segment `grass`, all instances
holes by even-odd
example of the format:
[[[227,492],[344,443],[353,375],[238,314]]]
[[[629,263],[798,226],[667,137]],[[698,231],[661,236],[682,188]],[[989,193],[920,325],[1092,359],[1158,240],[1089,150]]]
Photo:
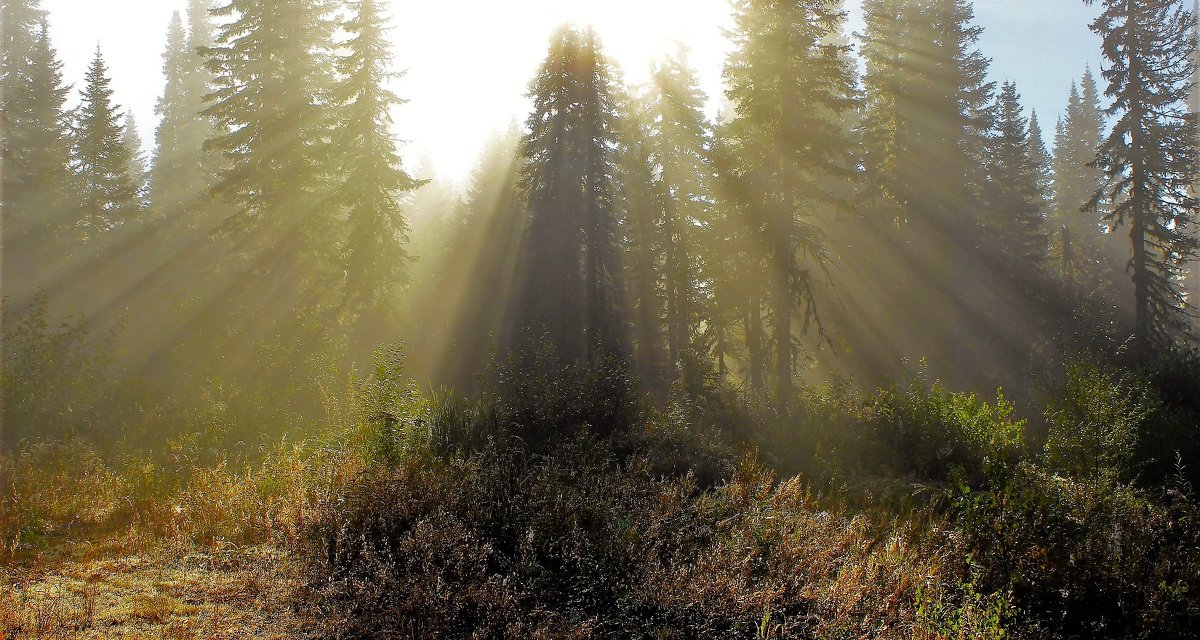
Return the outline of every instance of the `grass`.
[[[43,559],[7,565],[0,573],[0,637],[15,640],[21,638],[294,638],[303,629],[303,620],[294,614],[290,598],[295,580],[285,553],[263,548],[205,552],[194,549],[184,556],[167,546],[151,551],[131,554],[125,546],[115,544],[102,551],[86,554],[94,557],[60,558],[50,563]]]
[[[324,436],[267,448],[251,463],[206,456],[202,436],[178,439],[157,452],[99,452],[82,440],[26,442],[0,457],[0,638],[748,638],[887,638],[899,640],[1192,637],[1200,626],[1200,515],[1182,463],[1170,485],[1136,484],[1136,435],[1154,431],[1151,419],[1127,408],[1125,388],[1102,375],[1079,378],[1066,401],[1050,405],[1049,435],[1041,448],[1025,440],[1026,424],[1002,398],[991,404],[931,384],[858,395],[833,389],[811,393],[794,417],[744,411],[722,397],[661,411],[634,407],[617,412],[567,379],[557,395],[532,393],[510,405],[502,398],[430,398],[382,381],[328,424]],[[1120,435],[1127,453],[1098,461],[1093,440],[1112,441]],[[733,424],[758,435],[747,444],[719,431]],[[518,437],[527,422],[553,437],[537,442]],[[780,474],[780,458],[799,460],[800,475]],[[1138,418],[1122,426],[1108,414]]]
[[[146,456],[114,456],[116,462],[107,462],[83,441],[25,443],[13,454],[0,457],[0,484],[3,488],[0,520],[0,638],[295,638],[307,624],[292,599],[298,585],[292,551],[319,491],[355,473],[348,455],[317,456],[298,447],[277,447],[260,462],[235,470],[223,462],[207,467],[184,455],[170,469],[150,462]]]

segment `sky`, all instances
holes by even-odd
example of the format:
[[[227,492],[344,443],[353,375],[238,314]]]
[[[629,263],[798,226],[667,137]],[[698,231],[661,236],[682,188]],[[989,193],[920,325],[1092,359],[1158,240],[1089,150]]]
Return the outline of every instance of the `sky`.
[[[528,84],[545,53],[552,29],[566,21],[595,25],[607,52],[618,62],[629,84],[645,81],[651,61],[684,43],[710,97],[710,111],[715,112],[722,91],[721,68],[730,47],[723,33],[730,23],[729,0],[441,0],[437,1],[391,0],[396,67],[407,72],[393,88],[410,102],[396,109],[396,134],[406,142],[402,151],[410,169],[430,168],[445,179],[464,180],[489,136],[526,116]],[[1015,80],[1027,106],[1037,110],[1049,141],[1055,120],[1064,108],[1070,83],[1081,76],[1086,65],[1098,70],[1101,64],[1099,41],[1087,26],[1100,9],[1077,0],[975,0],[976,22],[984,28],[979,47],[990,59],[993,80]],[[111,70],[116,102],[132,111],[149,148],[156,122],[154,106],[163,84],[161,56],[172,11],[183,10],[186,0],[43,0],[68,83],[79,89],[86,68],[99,45]],[[850,31],[861,30],[860,0],[847,0]]]

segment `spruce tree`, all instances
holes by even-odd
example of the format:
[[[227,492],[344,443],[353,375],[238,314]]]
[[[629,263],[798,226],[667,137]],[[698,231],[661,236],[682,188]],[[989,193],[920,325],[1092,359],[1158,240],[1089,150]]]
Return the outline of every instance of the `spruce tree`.
[[[552,37],[550,50],[532,85],[533,111],[526,122],[528,131],[522,143],[520,187],[529,208],[525,261],[521,279],[521,315],[517,328],[528,338],[549,341],[563,362],[580,361],[595,364],[612,356],[626,356],[620,267],[617,250],[617,222],[614,212],[616,125],[610,64],[604,56],[593,30],[562,27]]]
[[[732,108],[718,115],[714,128],[711,158],[713,169],[712,191],[713,203],[711,221],[702,237],[704,276],[711,297],[706,322],[719,375],[728,376],[732,360],[741,360],[743,382],[756,394],[766,394],[766,370],[765,339],[762,324],[762,302],[765,297],[765,283],[761,275],[766,269],[762,250],[758,250],[759,231],[752,223],[745,204],[752,199],[734,153],[735,142],[727,132]]]
[[[662,232],[661,217],[665,196],[656,177],[655,158],[651,143],[652,96],[647,92],[643,95],[627,98],[622,112],[618,151],[618,197],[616,203],[624,232],[622,236],[628,307],[632,323],[636,369],[641,380],[656,393],[665,390],[663,383],[668,380],[669,361],[664,333],[664,308],[662,256],[665,243]]]
[[[182,112],[194,115],[189,124],[181,128],[179,140],[182,149],[200,150],[198,164],[203,171],[196,183],[202,193],[213,185],[221,171],[226,167],[221,153],[208,149],[206,142],[222,133],[214,118],[203,113],[210,102],[217,87],[217,78],[209,67],[207,49],[214,44],[216,35],[213,18],[215,0],[189,0],[187,11],[188,33],[186,43],[186,52],[191,58],[190,64],[184,64],[182,79],[183,93]]]
[[[413,282],[406,318],[414,326],[420,326],[427,339],[411,344],[413,366],[429,370],[432,381],[463,391],[480,388],[480,373],[487,369],[512,301],[513,283],[516,278],[525,216],[517,191],[517,151],[522,136],[515,121],[510,128],[493,136],[485,145],[461,204],[461,215],[452,223],[442,242],[433,247],[413,247],[422,254],[420,262],[433,261],[423,269],[431,275]]]
[[[126,223],[132,222],[141,206],[135,181],[130,150],[125,143],[121,112],[112,100],[111,81],[99,47],[88,68],[80,106],[76,111],[72,142],[72,163],[78,179],[82,209],[76,229],[79,239],[85,242],[93,242],[106,232]]]
[[[829,36],[839,30],[846,16],[837,0],[808,0],[785,4],[756,0],[741,0],[735,4],[734,40],[737,46],[726,65],[727,95],[737,109],[727,131],[745,187],[744,214],[762,246],[768,266],[776,402],[785,410],[792,391],[796,354],[795,341],[797,330],[819,322],[815,292],[827,258],[822,231],[811,222],[814,208],[837,203],[837,194],[829,188],[828,178],[850,181],[853,174],[852,145],[838,119],[856,106],[853,72],[845,56],[846,46],[830,43]],[[799,308],[802,328],[794,321]]]
[[[682,51],[662,61],[652,78],[651,115],[648,141],[660,199],[661,246],[668,362],[675,368],[683,351],[696,345],[705,314],[706,294],[704,290],[701,238],[710,223],[712,204],[710,195],[712,170],[710,161],[711,131],[703,110],[706,97],[700,88],[697,73],[688,66],[686,51]]]
[[[1177,336],[1189,330],[1189,306],[1180,284],[1181,270],[1200,250],[1194,227],[1200,206],[1190,192],[1198,167],[1196,115],[1188,112],[1187,105],[1195,63],[1194,15],[1178,0],[1103,0],[1103,11],[1091,28],[1102,37],[1104,54],[1109,64],[1102,74],[1109,84],[1105,93],[1113,102],[1106,113],[1115,117],[1113,129],[1099,148],[1095,166],[1103,170],[1109,186],[1098,190],[1087,206],[1094,211],[1106,204],[1105,219],[1117,225],[1128,225],[1133,254],[1128,265],[1134,286],[1134,336],[1143,355],[1170,343]]]
[[[1052,166],[1053,160],[1045,143],[1044,134],[1036,110],[1032,110],[1029,118],[1028,149],[1029,160],[1034,169],[1038,190],[1043,206],[1045,214],[1050,212],[1055,199]]]
[[[130,161],[130,174],[135,187],[139,208],[144,207],[148,188],[149,175],[145,153],[143,149],[144,144],[132,112],[125,113],[123,129],[122,142],[128,150]]]
[[[1001,272],[1024,294],[1030,295],[1045,263],[1048,243],[1044,229],[1044,215],[1045,199],[1040,171],[1030,141],[1030,125],[1024,116],[1015,83],[1005,82],[996,100],[996,132],[991,141],[987,163],[988,181],[984,192],[988,211],[983,223],[988,233],[987,253],[994,259],[993,268]]]
[[[73,187],[69,167],[69,124],[64,108],[69,88],[63,84],[62,66],[52,46],[45,12],[36,0],[4,0],[0,6],[0,47],[0,93],[4,122],[0,135],[3,143],[3,169],[0,173],[0,194],[2,198],[6,264],[16,264],[36,246],[41,246],[66,230],[74,213]],[[12,278],[10,269],[4,269],[6,279]]]
[[[256,283],[242,287],[247,294],[259,287],[292,304],[319,305],[330,293],[334,224],[336,215],[328,195],[330,121],[326,109],[332,76],[329,52],[332,45],[332,25],[327,4],[321,0],[284,0],[267,4],[255,0],[229,0],[214,9],[214,15],[223,19],[215,45],[201,50],[209,57],[206,68],[218,78],[202,116],[213,119],[219,132],[205,147],[224,156],[221,171],[210,192],[234,209],[222,226],[248,261],[248,274]]]
[[[196,82],[208,73],[203,69],[204,61],[185,29],[180,14],[176,11],[168,28],[167,45],[163,55],[163,70],[166,82],[155,109],[160,119],[155,135],[154,164],[151,179],[151,202],[158,211],[169,219],[179,219],[203,194],[210,182],[206,173],[209,163],[203,148],[206,139],[214,135],[208,119],[201,116],[204,97],[208,92],[207,82]],[[204,30],[207,16],[193,16],[193,30]],[[192,6],[200,4],[194,0]]]
[[[1055,228],[1053,250],[1060,273],[1068,289],[1076,293],[1089,294],[1098,289],[1107,272],[1104,242],[1100,229],[1102,216],[1083,209],[1094,193],[1103,185],[1103,172],[1092,166],[1102,139],[1104,116],[1101,109],[1099,92],[1094,75],[1088,68],[1079,86],[1072,82],[1065,116],[1060,121],[1056,136],[1053,166],[1055,190]]]
[[[348,51],[338,62],[341,80],[333,95],[338,114],[333,153],[342,172],[333,200],[345,210],[345,230],[339,256],[340,268],[345,278],[341,288],[341,309],[356,316],[366,315],[385,319],[395,312],[398,292],[407,285],[410,258],[405,249],[409,230],[398,198],[421,185],[401,168],[392,129],[391,108],[404,102],[385,86],[396,75],[390,68],[392,57],[386,37],[386,19],[377,0],[360,0],[350,5],[354,16],[342,26],[351,36],[344,46]]]

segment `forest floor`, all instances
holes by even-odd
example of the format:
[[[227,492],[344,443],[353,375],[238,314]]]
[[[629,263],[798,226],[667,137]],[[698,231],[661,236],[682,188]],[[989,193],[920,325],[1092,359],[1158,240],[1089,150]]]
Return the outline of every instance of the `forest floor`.
[[[50,551],[0,564],[0,639],[13,640],[30,638],[65,639],[195,639],[292,638],[303,635],[304,625],[291,600],[296,577],[286,554],[271,547],[202,548],[170,544],[131,545],[126,536],[115,536],[102,543],[58,544]]]

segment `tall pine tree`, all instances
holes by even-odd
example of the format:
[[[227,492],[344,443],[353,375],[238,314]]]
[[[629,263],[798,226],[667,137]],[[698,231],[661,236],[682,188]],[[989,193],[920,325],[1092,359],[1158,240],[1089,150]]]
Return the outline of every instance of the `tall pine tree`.
[[[870,292],[847,299],[856,327],[851,339],[859,351],[873,355],[870,370],[895,370],[903,361],[922,358],[943,375],[965,375],[973,369],[972,356],[964,346],[984,343],[969,333],[981,329],[978,295],[985,290],[986,275],[977,260],[978,248],[985,239],[978,225],[985,212],[980,203],[984,173],[984,158],[992,125],[993,85],[987,81],[988,60],[976,48],[982,30],[973,23],[973,9],[966,0],[865,0],[862,50],[866,99],[861,127],[864,149],[864,221],[843,264],[857,281],[871,283]],[[870,319],[885,316],[896,319],[883,325],[873,325]]]
[[[987,247],[997,265],[1024,293],[1029,294],[1045,264],[1048,248],[1044,226],[1045,200],[1041,174],[1030,141],[1030,124],[1024,116],[1015,84],[1006,81],[996,99],[996,132],[991,141],[987,164],[988,180],[984,193],[988,211],[983,222],[989,237]]]
[[[22,264],[35,247],[44,245],[68,229],[75,206],[69,166],[69,124],[64,108],[69,88],[63,84],[62,67],[51,44],[45,12],[37,0],[4,0],[0,6],[0,48],[0,93],[4,121],[1,133],[3,144],[3,169],[0,173],[0,192],[3,207],[5,280],[10,280],[15,274],[10,267]],[[28,274],[21,270],[22,280],[29,281]]]
[[[1050,213],[1054,200],[1054,191],[1052,165],[1053,161],[1045,142],[1044,135],[1036,110],[1032,110],[1029,121],[1028,144],[1028,154],[1035,173],[1039,196],[1043,205],[1044,213]]]
[[[155,109],[161,120],[155,132],[155,150],[151,181],[150,201],[159,213],[172,220],[186,219],[185,213],[195,206],[211,184],[212,158],[203,148],[206,140],[216,135],[210,119],[201,115],[211,81],[199,48],[211,45],[209,32],[207,11],[198,9],[207,5],[201,0],[192,0],[190,6],[191,34],[185,30],[182,19],[177,11],[173,16],[167,33],[167,45],[163,55],[163,70],[166,82]]]
[[[668,361],[675,368],[683,351],[696,345],[705,315],[706,297],[700,239],[710,223],[712,170],[710,161],[711,131],[703,110],[706,97],[700,88],[697,73],[688,66],[686,51],[682,51],[662,61],[652,78],[650,101],[649,146],[659,196],[662,264]]]
[[[1102,73],[1109,84],[1105,93],[1113,102],[1107,113],[1116,116],[1113,129],[1100,147],[1095,165],[1103,170],[1110,186],[1097,191],[1088,206],[1094,211],[1107,202],[1106,218],[1117,225],[1128,225],[1132,251],[1129,267],[1134,286],[1134,334],[1142,354],[1164,346],[1189,329],[1187,300],[1180,283],[1182,269],[1200,250],[1194,227],[1200,206],[1190,192],[1200,161],[1197,149],[1197,117],[1186,109],[1195,61],[1194,15],[1179,0],[1103,0],[1103,11],[1091,28],[1103,38],[1103,51],[1109,65]]]
[[[219,133],[205,147],[224,156],[220,175],[210,191],[234,208],[221,229],[232,237],[247,261],[243,291],[260,305],[268,291],[280,308],[313,308],[329,301],[333,288],[334,244],[327,241],[333,234],[336,215],[329,194],[330,164],[328,154],[331,131],[328,107],[333,71],[330,58],[333,25],[327,3],[322,0],[284,0],[267,4],[251,0],[228,0],[213,11],[223,20],[215,45],[202,50],[209,58],[206,68],[219,79],[203,116],[214,120]]]
[[[140,207],[144,207],[149,182],[149,175],[145,153],[143,149],[144,143],[137,124],[132,112],[125,113],[123,128],[122,141],[128,150],[130,161],[130,175],[134,183]]]
[[[1104,117],[1101,109],[1099,91],[1092,71],[1088,69],[1083,77],[1082,90],[1072,82],[1065,117],[1060,120],[1056,136],[1053,165],[1055,192],[1054,220],[1055,226],[1053,249],[1060,274],[1069,290],[1080,294],[1096,289],[1105,276],[1106,264],[1100,232],[1101,218],[1096,212],[1084,211],[1084,207],[1103,183],[1103,172],[1092,165],[1102,140]]]
[[[662,232],[661,215],[665,198],[656,179],[655,158],[651,143],[652,95],[647,92],[643,95],[627,97],[622,110],[618,151],[618,196],[616,202],[622,223],[627,307],[631,317],[636,368],[640,378],[651,389],[658,392],[666,390],[664,384],[668,379],[669,362],[663,327],[664,309],[662,281],[662,256],[665,243]]]
[[[113,102],[113,93],[107,67],[98,46],[95,56],[87,71],[81,104],[76,111],[73,134],[72,163],[79,182],[82,209],[76,228],[79,239],[85,242],[94,242],[104,234],[120,225],[135,221],[141,205],[133,170],[133,159],[124,138],[121,111]]]
[[[826,178],[853,179],[852,145],[839,121],[842,115],[856,107],[853,72],[845,55],[846,46],[830,42],[829,36],[839,30],[846,17],[837,0],[805,0],[794,3],[742,0],[735,4],[734,51],[726,65],[727,95],[737,110],[727,129],[739,166],[737,170],[748,187],[743,191],[746,221],[756,233],[767,262],[775,365],[775,394],[778,405],[786,409],[793,387],[797,332],[818,321],[816,291],[826,258],[822,231],[811,222],[814,210],[839,199]],[[797,308],[802,312],[800,328],[795,320]]]
[[[549,341],[563,362],[581,361],[593,364],[610,357],[626,355],[620,268],[617,250],[617,221],[613,211],[616,131],[611,69],[593,30],[562,27],[552,37],[550,51],[532,85],[533,112],[527,120],[527,133],[522,144],[520,186],[529,208],[523,271],[520,283],[521,314],[517,329],[527,338]]]
[[[346,211],[345,234],[338,259],[344,278],[341,288],[341,309],[360,320],[371,322],[393,322],[398,302],[397,294],[407,284],[409,256],[405,249],[409,230],[398,198],[421,185],[402,169],[392,132],[391,108],[404,102],[385,85],[398,75],[390,70],[392,58],[386,38],[386,19],[377,0],[360,0],[351,5],[353,16],[343,27],[351,36],[344,46],[347,52],[338,62],[341,78],[333,97],[339,117],[333,137],[333,154],[343,173],[332,199]]]

